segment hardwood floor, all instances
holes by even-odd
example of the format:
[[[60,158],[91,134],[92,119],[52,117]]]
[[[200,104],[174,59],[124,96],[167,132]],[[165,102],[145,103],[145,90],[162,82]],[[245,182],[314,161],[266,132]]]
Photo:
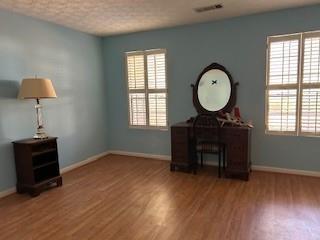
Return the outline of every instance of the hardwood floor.
[[[209,168],[199,171],[197,175],[169,171],[169,162],[139,158],[111,155],[100,160],[63,175],[65,186],[47,191],[36,198],[15,194],[0,200],[0,239],[12,240],[61,239],[117,239],[121,240],[126,239],[196,240],[200,239],[221,240],[320,240],[320,178],[258,172],[253,172],[249,182],[217,178],[216,169]]]

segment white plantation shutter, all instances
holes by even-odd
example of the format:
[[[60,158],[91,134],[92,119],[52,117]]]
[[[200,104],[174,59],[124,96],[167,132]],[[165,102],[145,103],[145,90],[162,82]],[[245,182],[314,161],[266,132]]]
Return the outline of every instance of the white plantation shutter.
[[[305,135],[320,135],[320,32],[316,33],[307,33],[303,35],[303,47],[304,51],[303,58],[303,70],[301,88],[301,111],[300,113],[301,117],[300,132]]]
[[[165,127],[167,124],[167,118],[166,114],[167,110],[166,103],[166,93],[150,93],[149,96],[149,122],[150,126],[161,126]]]
[[[152,51],[147,53],[147,58],[148,80],[148,86],[149,118],[149,126],[167,127],[167,101],[166,78],[166,68],[165,53],[160,51],[161,52],[154,52]]]
[[[279,132],[285,134],[295,134],[297,127],[297,113],[298,91],[299,86],[298,82],[299,62],[299,51],[300,35],[293,35],[291,36],[269,38],[268,49],[268,62],[266,94],[266,132]]]
[[[151,50],[135,52],[130,52],[126,54],[128,90],[129,98],[129,125],[131,126],[157,128],[167,128],[167,90],[166,67],[166,51],[162,48],[157,50]]]
[[[297,93],[297,89],[280,89],[278,90],[269,90],[268,97],[269,106],[268,121],[268,131],[289,132],[296,132],[296,113]]]
[[[144,55],[135,55],[131,56],[128,56],[127,58],[128,78],[128,82],[129,90],[138,89],[144,89],[145,87],[145,78],[144,59]]]
[[[131,125],[141,126],[145,126],[146,124],[146,107],[145,94],[143,93],[129,93],[129,101],[130,117],[130,121]]]
[[[303,89],[302,92],[301,113],[301,131],[302,133],[315,135],[320,133],[320,88],[315,88],[313,89]]]
[[[165,55],[164,53],[161,53],[157,54],[151,54],[147,55],[148,73],[148,88],[151,89],[166,89],[166,82]]]
[[[127,74],[129,101],[129,121],[130,125],[137,126],[144,126],[147,124],[146,111],[147,113],[146,107],[145,84],[145,74],[144,53],[142,52],[135,52],[134,54],[128,53],[126,58],[127,66]]]
[[[268,37],[267,79],[266,94],[266,132],[297,135],[316,136],[320,136],[320,31],[319,31],[282,36]]]
[[[303,79],[302,83],[304,84],[313,83],[320,83],[319,73],[320,55],[320,32],[317,37],[308,37],[308,35],[305,35],[304,42],[304,53],[303,60],[304,58],[303,65]]]
[[[296,84],[298,81],[298,69],[299,47],[299,37],[298,39],[286,40],[280,40],[278,39],[274,42],[270,42],[269,47],[270,48],[269,53],[269,59],[270,63],[269,72],[269,85],[273,85]]]

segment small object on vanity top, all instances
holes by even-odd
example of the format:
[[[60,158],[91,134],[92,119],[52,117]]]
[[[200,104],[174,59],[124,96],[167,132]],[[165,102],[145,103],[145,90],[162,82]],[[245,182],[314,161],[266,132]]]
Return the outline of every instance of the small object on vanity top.
[[[253,125],[251,120],[248,122],[246,122],[240,118],[240,111],[238,107],[235,107],[231,112],[231,113],[226,112],[222,112],[220,111],[217,118],[221,125],[222,128],[225,124],[233,126],[243,126],[251,128],[253,128]]]
[[[240,110],[240,108],[238,107],[234,107],[233,112],[234,112],[234,116],[239,119],[241,119]]]
[[[191,117],[185,122],[189,123],[193,123],[195,118],[193,117]]]

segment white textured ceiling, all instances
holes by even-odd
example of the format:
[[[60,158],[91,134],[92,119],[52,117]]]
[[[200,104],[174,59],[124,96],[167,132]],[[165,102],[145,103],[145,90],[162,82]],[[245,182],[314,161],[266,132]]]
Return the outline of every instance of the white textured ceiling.
[[[104,36],[162,28],[220,19],[268,11],[320,3],[320,0],[0,0],[0,8],[56,23],[85,32],[97,35]],[[201,13],[196,13],[192,10],[197,7],[202,7],[218,3],[222,3],[224,7],[223,9]]]

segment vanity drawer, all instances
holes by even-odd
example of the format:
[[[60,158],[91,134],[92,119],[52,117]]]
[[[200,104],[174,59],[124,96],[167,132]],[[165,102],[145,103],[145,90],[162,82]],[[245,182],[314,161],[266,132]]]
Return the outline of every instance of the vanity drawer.
[[[187,144],[189,138],[188,137],[188,128],[178,127],[172,127],[171,130],[171,139],[172,143],[176,143]]]
[[[223,133],[222,131],[221,137],[224,142],[231,142],[242,143],[246,143],[248,140],[249,135],[247,129],[243,129],[229,128],[223,129],[222,127]]]

